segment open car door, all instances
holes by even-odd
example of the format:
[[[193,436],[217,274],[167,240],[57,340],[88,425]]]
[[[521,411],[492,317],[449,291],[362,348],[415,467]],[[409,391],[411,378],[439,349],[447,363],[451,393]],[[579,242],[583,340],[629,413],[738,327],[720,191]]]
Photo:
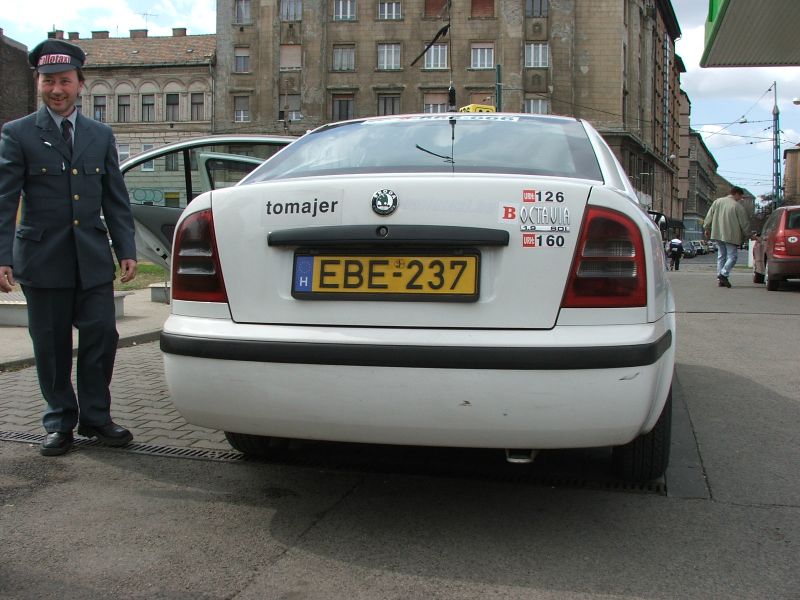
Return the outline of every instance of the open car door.
[[[135,223],[137,252],[139,256],[169,270],[174,229],[182,212],[193,199],[205,191],[232,186],[268,158],[295,139],[281,136],[209,136],[171,144],[141,153],[123,162],[121,166],[131,203]]]

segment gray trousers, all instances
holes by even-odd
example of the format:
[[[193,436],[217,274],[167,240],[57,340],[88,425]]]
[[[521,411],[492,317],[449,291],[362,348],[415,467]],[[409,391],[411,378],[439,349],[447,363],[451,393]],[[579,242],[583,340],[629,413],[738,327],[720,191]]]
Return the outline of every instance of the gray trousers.
[[[48,432],[71,432],[79,422],[97,427],[111,422],[109,385],[111,381],[119,336],[116,327],[113,290],[113,283],[108,283],[88,289],[74,288],[39,288],[22,286],[27,301],[29,332],[32,339],[40,388],[47,405],[43,418],[44,429]],[[72,326],[78,330],[79,340],[77,364],[77,397],[71,381],[72,363]]]

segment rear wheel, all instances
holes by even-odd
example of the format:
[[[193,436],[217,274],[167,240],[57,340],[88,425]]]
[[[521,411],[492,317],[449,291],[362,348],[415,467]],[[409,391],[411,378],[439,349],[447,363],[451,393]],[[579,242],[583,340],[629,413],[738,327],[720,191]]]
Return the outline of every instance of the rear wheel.
[[[777,291],[779,288],[780,280],[771,276],[770,274],[769,263],[765,261],[765,269],[766,289],[770,291]]]
[[[224,432],[226,438],[231,446],[236,450],[250,456],[261,458],[272,458],[283,451],[288,447],[288,440],[283,438],[277,438],[231,432]]]
[[[672,401],[672,392],[670,388],[665,405],[659,418],[652,430],[648,433],[639,436],[627,444],[613,448],[612,455],[612,460],[615,473],[621,478],[632,481],[646,481],[658,478],[664,474],[669,463],[671,431]]]

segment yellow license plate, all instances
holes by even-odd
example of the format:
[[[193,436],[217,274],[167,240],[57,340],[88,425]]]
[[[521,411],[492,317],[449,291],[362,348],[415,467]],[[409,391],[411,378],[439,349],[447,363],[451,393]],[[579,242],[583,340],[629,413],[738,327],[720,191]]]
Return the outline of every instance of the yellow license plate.
[[[295,255],[292,296],[303,299],[384,299],[473,301],[478,299],[478,289],[479,253],[473,252],[451,255],[432,255],[412,253],[397,255],[375,255],[305,254],[301,252]]]

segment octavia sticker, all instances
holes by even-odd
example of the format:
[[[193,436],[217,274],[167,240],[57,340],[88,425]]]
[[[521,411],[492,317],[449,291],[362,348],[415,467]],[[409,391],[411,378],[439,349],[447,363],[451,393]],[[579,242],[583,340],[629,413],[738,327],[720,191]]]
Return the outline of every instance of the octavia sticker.
[[[374,193],[372,197],[372,207],[374,212],[379,215],[384,216],[390,215],[396,210],[398,203],[397,195],[392,191],[388,189],[383,189]]]

